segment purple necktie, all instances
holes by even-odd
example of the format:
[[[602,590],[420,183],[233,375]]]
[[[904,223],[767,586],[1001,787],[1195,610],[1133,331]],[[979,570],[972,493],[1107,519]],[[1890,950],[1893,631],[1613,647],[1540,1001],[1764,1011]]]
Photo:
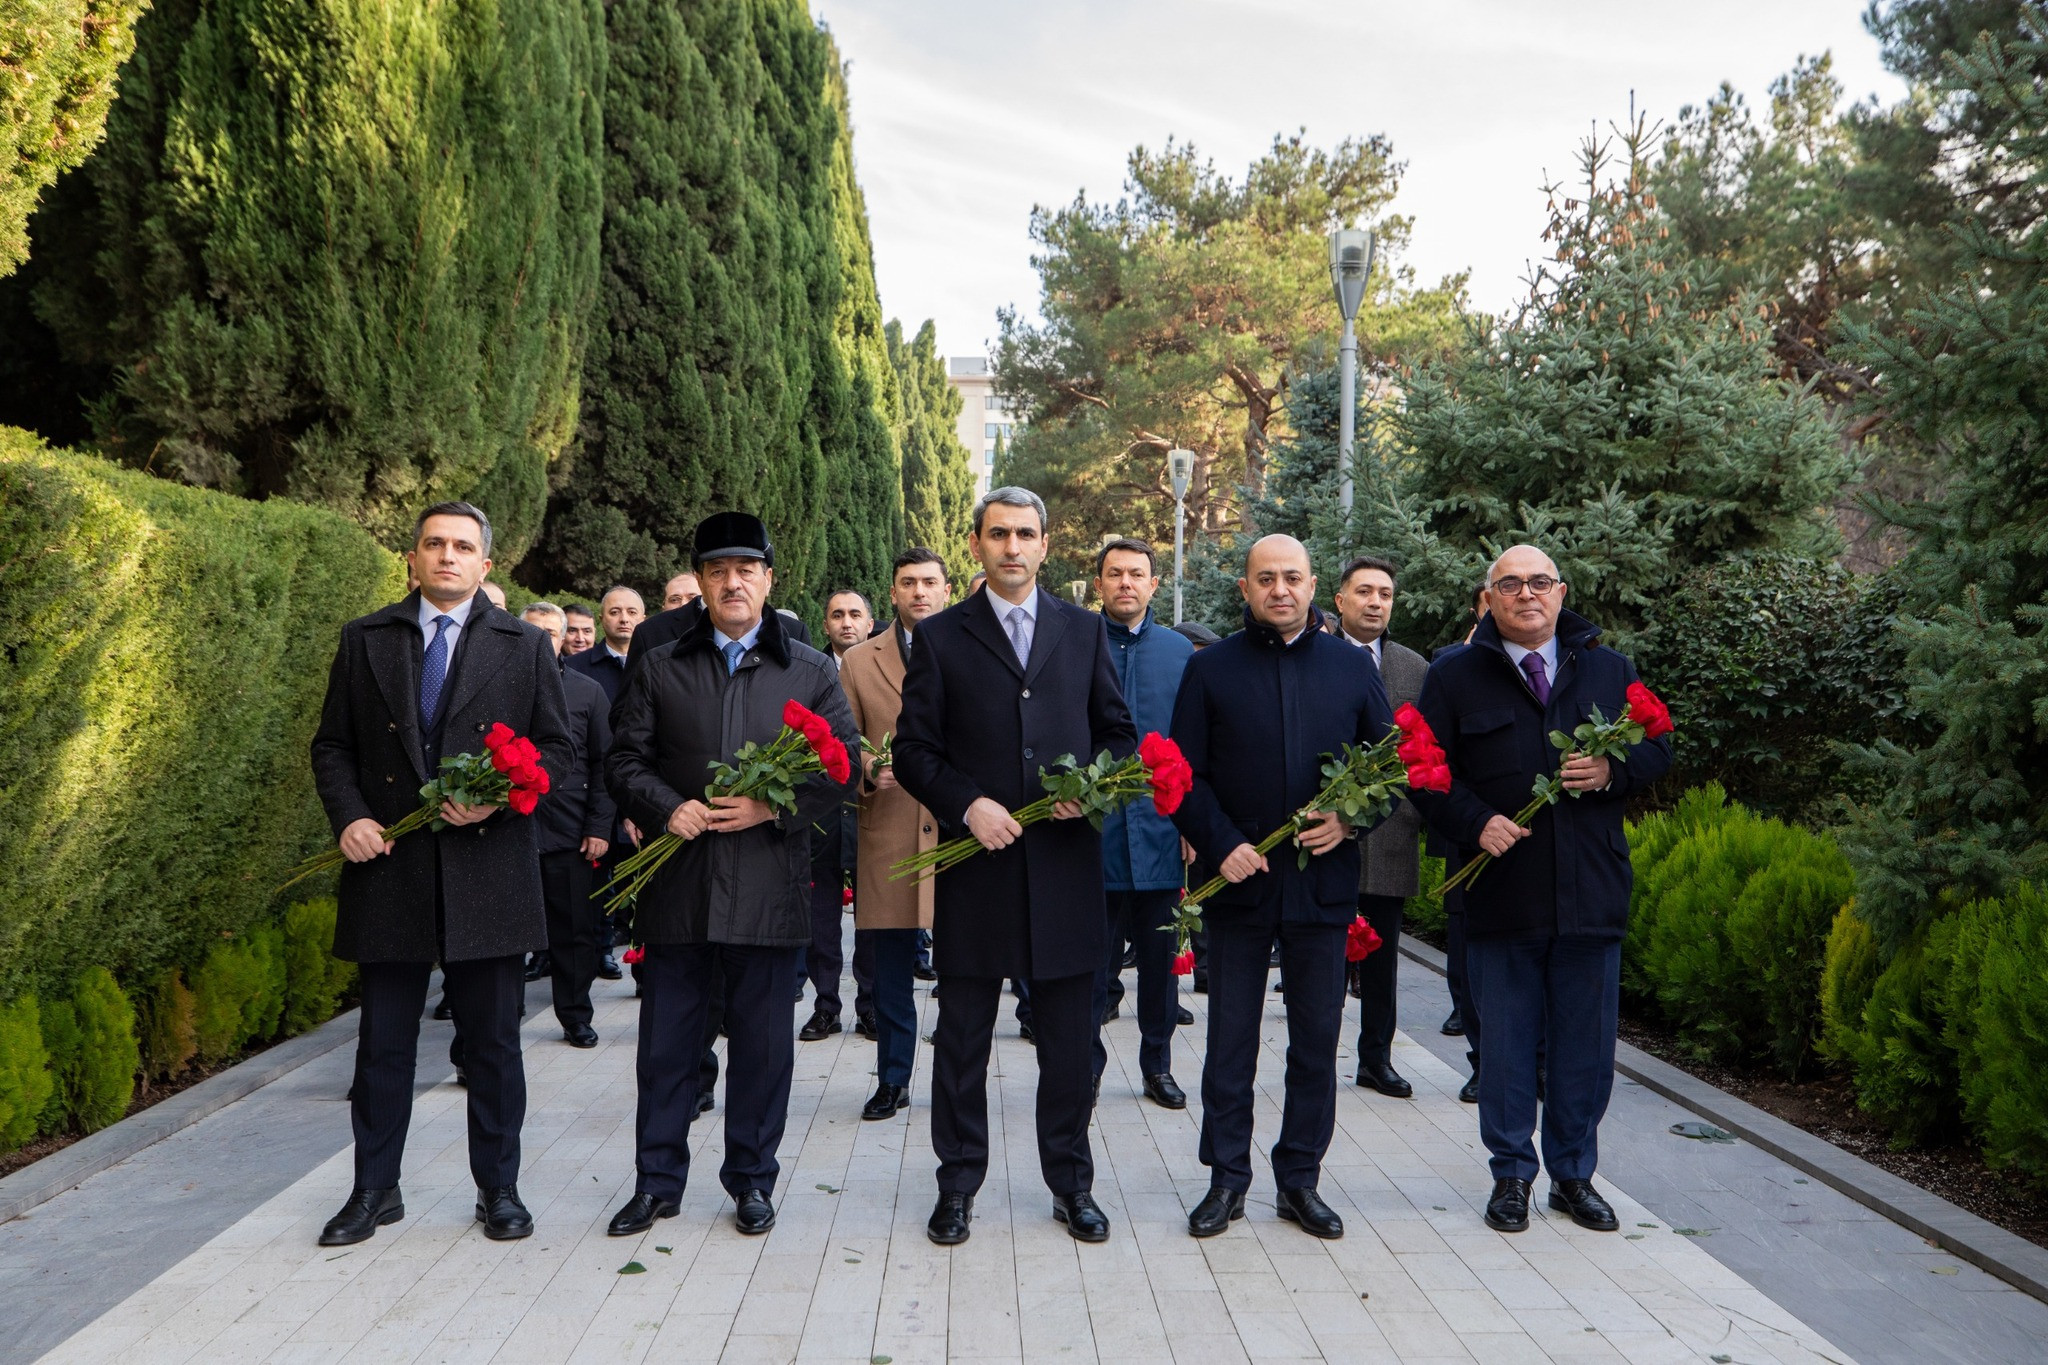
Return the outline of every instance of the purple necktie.
[[[1520,666],[1527,676],[1531,689],[1540,705],[1547,707],[1551,692],[1551,686],[1547,676],[1543,658],[1540,654],[1532,652],[1524,655],[1520,662]]]

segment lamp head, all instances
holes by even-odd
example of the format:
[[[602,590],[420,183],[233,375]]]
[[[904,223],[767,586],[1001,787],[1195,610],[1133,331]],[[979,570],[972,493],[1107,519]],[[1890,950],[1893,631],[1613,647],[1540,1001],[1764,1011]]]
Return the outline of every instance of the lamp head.
[[[1176,500],[1184,497],[1191,480],[1195,456],[1193,451],[1185,448],[1175,448],[1168,451],[1169,471],[1171,484]]]
[[[1349,323],[1362,303],[1375,255],[1376,245],[1373,234],[1368,230],[1342,227],[1330,235],[1330,268],[1333,287],[1342,318]]]

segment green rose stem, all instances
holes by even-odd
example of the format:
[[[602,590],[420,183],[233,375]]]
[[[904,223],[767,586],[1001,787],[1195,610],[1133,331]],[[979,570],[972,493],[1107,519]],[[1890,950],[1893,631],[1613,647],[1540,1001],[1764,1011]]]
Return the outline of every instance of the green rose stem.
[[[272,894],[277,894],[316,874],[339,869],[347,859],[336,845],[306,860],[293,869],[293,875]],[[380,838],[386,842],[392,842],[405,835],[425,827],[438,818],[438,806],[422,806],[391,825],[380,830]]]
[[[1512,818],[1518,826],[1528,827],[1539,812],[1547,805],[1555,803],[1564,792],[1561,775],[1553,774],[1538,781],[1532,801]],[[1439,896],[1459,886],[1469,885],[1492,859],[1492,855],[1482,851],[1442,884],[1437,892]]]
[[[1052,817],[1054,806],[1064,799],[1078,802],[1092,819],[1152,791],[1148,771],[1140,758],[1132,756],[1104,769],[1082,788],[1045,796],[1009,813],[1024,828]],[[970,834],[947,841],[930,850],[892,865],[892,881],[910,877],[922,880],[950,868],[984,851],[981,842]],[[1071,787],[1073,777],[1088,770],[1071,768],[1055,772],[1041,771],[1041,780],[1048,786]]]

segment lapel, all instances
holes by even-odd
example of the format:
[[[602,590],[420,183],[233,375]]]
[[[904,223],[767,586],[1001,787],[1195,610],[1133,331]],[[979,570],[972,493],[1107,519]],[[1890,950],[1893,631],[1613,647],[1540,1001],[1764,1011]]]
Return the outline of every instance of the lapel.
[[[1066,629],[1066,613],[1057,599],[1041,592],[1029,663],[1024,673],[1024,681],[1028,685],[1034,681],[1042,670]]]
[[[900,706],[902,691],[907,669],[900,626],[893,626],[888,634],[876,646],[880,674]]]
[[[496,608],[480,590],[474,599],[458,644],[461,665],[455,669],[452,694],[444,701],[444,724],[474,698],[487,679],[494,677],[506,662],[523,627]]]
[[[364,647],[374,680],[399,728],[408,759],[422,782],[427,778],[418,714],[418,682],[415,643],[418,633],[419,594],[415,591],[398,603],[373,615],[363,633]]]
[[[1011,671],[1021,678],[1025,671],[1019,664],[1007,633],[998,617],[991,592],[985,587],[963,603],[963,629],[986,647]],[[1042,632],[1046,623],[1042,614],[1038,628]],[[1040,643],[1034,638],[1034,659]]]

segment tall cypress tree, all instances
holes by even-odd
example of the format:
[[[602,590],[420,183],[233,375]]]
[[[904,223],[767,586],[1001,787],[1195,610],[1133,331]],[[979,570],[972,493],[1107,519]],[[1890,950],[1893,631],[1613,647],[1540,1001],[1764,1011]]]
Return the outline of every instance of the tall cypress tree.
[[[13,374],[52,336],[70,369],[47,372],[58,384],[85,374],[96,437],[121,458],[207,486],[318,502],[351,514],[389,541],[402,539],[419,504],[441,496],[475,497],[499,522],[499,560],[514,563],[539,527],[549,467],[574,428],[579,367],[596,272],[602,37],[600,0],[395,0],[369,7],[328,0],[163,0],[143,22],[103,150],[32,224],[35,240],[56,250],[31,290],[40,333],[18,312],[7,320]]]
[[[934,549],[943,556],[956,583],[963,585],[974,569],[966,547],[975,486],[968,452],[958,439],[956,422],[964,400],[949,381],[933,323],[928,319],[910,342],[905,342],[900,321],[890,321],[884,334],[903,397],[903,413],[899,439],[902,455],[902,495],[907,543]]]

